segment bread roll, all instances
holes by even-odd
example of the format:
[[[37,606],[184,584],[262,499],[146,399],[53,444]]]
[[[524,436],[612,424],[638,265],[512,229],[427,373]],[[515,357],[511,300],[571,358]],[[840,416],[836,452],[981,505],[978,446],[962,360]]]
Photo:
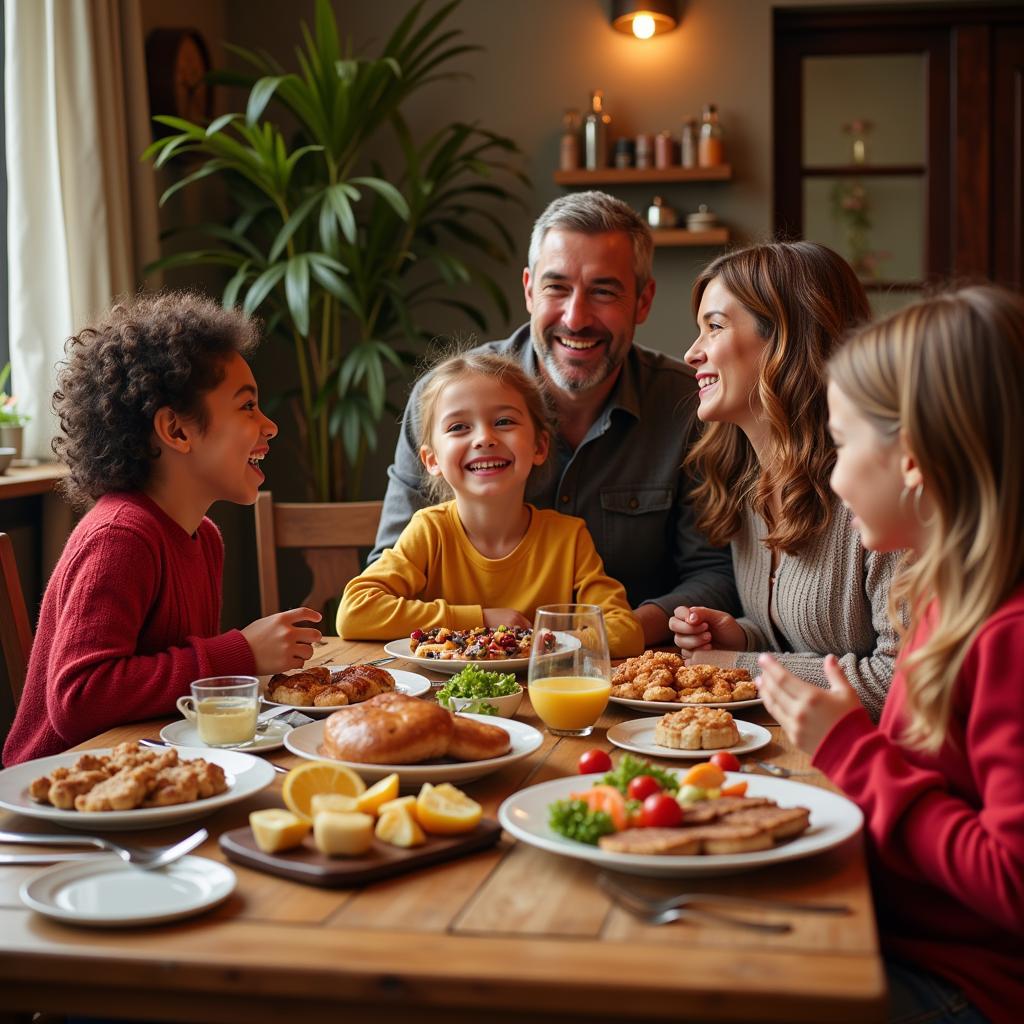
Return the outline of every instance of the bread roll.
[[[477,761],[501,756],[509,752],[511,744],[509,732],[497,726],[472,720],[461,715],[454,715],[454,731],[448,747],[448,756],[460,761]]]
[[[326,720],[323,747],[328,756],[342,760],[374,764],[411,764],[445,756],[454,729],[453,716],[443,707],[396,692],[388,692],[335,712]]]

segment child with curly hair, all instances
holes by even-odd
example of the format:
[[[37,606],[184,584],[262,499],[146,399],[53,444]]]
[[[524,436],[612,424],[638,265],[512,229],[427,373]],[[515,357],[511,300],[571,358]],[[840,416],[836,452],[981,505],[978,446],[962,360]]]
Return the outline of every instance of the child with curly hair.
[[[493,353],[470,351],[445,358],[432,371],[420,393],[421,459],[431,491],[438,500],[453,494],[455,499],[416,512],[395,545],[346,586],[336,620],[339,634],[348,638],[388,639],[429,627],[530,626],[537,606],[576,601],[602,607],[612,657],[639,655],[644,643],[642,627],[633,615],[622,584],[607,576],[584,520],[523,502],[530,470],[546,461],[551,433],[548,410],[540,386],[515,361]]]
[[[255,621],[244,629],[220,630],[223,542],[207,511],[216,500],[253,505],[264,477],[259,467],[278,428],[259,410],[256,382],[244,357],[258,342],[256,325],[240,313],[190,293],[172,292],[130,299],[68,341],[53,405],[62,425],[52,448],[71,470],[65,490],[80,507],[95,502],[72,533],[46,588],[19,709],[2,753],[6,766],[59,752],[115,725],[168,714],[196,678],[226,674],[267,674],[298,666],[308,658],[320,631],[299,623],[320,620],[319,612],[300,607]]]

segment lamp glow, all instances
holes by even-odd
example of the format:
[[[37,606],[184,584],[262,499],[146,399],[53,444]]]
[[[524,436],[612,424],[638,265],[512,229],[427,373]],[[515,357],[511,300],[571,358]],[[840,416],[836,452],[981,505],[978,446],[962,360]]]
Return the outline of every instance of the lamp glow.
[[[632,30],[635,37],[639,39],[649,39],[655,34],[655,19],[649,14],[645,13],[641,13],[634,16],[632,23]]]

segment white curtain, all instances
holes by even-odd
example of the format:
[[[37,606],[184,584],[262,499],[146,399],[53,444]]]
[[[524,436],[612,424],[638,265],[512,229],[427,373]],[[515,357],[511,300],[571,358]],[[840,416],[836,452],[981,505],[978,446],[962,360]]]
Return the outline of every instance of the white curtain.
[[[52,459],[50,440],[57,427],[49,406],[58,362],[63,358],[64,342],[108,306],[114,296],[138,289],[142,265],[158,256],[157,205],[152,167],[138,160],[151,136],[139,0],[5,0],[5,95],[8,204],[9,329],[12,370],[20,411],[29,413],[24,455]]]

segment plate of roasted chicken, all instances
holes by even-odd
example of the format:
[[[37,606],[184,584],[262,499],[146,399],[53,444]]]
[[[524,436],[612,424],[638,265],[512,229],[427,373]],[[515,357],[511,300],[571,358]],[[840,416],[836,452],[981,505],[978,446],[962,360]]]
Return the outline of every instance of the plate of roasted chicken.
[[[313,717],[324,717],[341,708],[364,702],[382,693],[395,692],[417,697],[429,692],[432,685],[427,678],[416,673],[398,670],[387,670],[371,665],[353,665],[345,666],[325,665],[273,676],[266,685],[263,696],[264,703],[275,705],[285,705],[301,708],[303,713]]]
[[[224,806],[240,801],[270,785],[275,775],[268,762],[238,751],[209,748],[170,747],[165,750],[146,748],[133,741],[110,748],[65,753],[32,760],[0,771],[0,808],[75,830],[130,830],[162,827],[207,815]]]

